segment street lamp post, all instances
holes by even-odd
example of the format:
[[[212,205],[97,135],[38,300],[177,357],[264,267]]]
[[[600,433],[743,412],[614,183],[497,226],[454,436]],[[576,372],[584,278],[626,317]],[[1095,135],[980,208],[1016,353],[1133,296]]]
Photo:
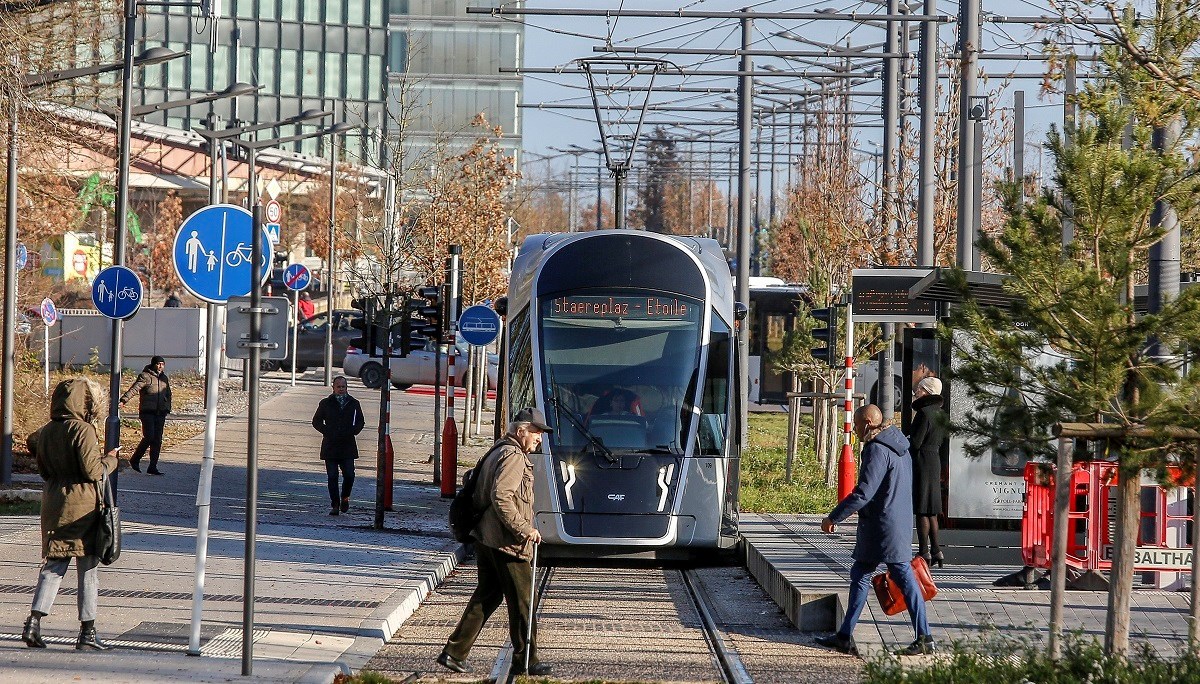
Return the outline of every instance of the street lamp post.
[[[11,482],[15,360],[14,351],[15,341],[16,273],[15,264],[17,229],[17,193],[19,96],[32,90],[66,80],[98,75],[124,69],[125,63],[121,62],[25,75],[13,81],[8,93],[9,109],[6,192],[7,202],[5,233],[5,286],[3,308],[4,344],[2,370],[0,377],[0,471],[0,482],[7,484]],[[131,59],[135,67],[160,63],[186,54],[156,46]]]

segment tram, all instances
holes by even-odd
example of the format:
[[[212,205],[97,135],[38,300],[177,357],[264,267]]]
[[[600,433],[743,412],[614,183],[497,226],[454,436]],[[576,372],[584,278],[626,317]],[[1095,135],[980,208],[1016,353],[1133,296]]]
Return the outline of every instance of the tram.
[[[508,415],[528,406],[541,407],[554,431],[543,440],[542,453],[530,455],[535,464],[535,523],[548,544],[543,550],[551,557],[689,559],[733,550],[738,540],[739,443],[746,426],[739,424],[741,397],[737,396],[736,322],[747,310],[735,303],[732,280],[720,245],[713,240],[622,229],[581,233],[536,235],[525,239],[512,268],[508,305]]]

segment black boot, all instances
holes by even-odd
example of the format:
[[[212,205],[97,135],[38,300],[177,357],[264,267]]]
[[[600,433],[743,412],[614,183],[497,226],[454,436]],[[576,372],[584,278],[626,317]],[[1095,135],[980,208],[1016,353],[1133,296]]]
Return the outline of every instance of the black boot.
[[[42,640],[40,632],[40,615],[32,614],[25,621],[22,637],[27,646],[31,648],[46,648],[46,643]]]
[[[107,650],[111,647],[99,640],[97,634],[93,621],[88,621],[81,624],[81,630],[76,647],[77,650],[93,649],[94,650]]]

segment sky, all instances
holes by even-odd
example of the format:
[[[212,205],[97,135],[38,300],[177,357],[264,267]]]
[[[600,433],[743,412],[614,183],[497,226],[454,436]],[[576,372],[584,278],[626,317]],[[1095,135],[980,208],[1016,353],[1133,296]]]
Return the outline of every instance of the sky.
[[[525,68],[578,68],[577,59],[602,57],[594,47],[713,50],[730,50],[741,44],[738,20],[719,20],[525,16]],[[562,73],[525,75],[524,102],[545,109],[524,109],[523,134],[526,164],[552,165],[558,171],[573,163],[572,155],[558,151],[576,147],[598,149],[600,140],[585,73]],[[1026,90],[1026,167],[1035,166],[1049,125],[1062,121],[1062,96],[1041,94],[1038,80],[1006,80],[1001,75],[1016,72],[1027,74],[1044,71],[1041,61],[987,61],[988,87],[998,91],[991,108],[1009,125],[1014,89]],[[683,76],[658,73],[651,105],[688,107],[692,112],[649,112],[646,119],[670,119],[671,123],[733,118],[735,79],[731,76]],[[766,50],[809,51],[820,49],[811,43],[865,46],[878,53],[885,34],[882,27],[847,21],[786,21],[756,20],[752,48]],[[584,2],[528,0],[526,8],[570,8],[732,11],[748,6],[747,0],[673,0],[591,0]],[[881,139],[877,76],[855,87],[852,109],[867,113],[857,117],[857,148],[866,151],[876,149]],[[984,22],[984,49],[991,52],[1040,54],[1041,35],[1025,25]],[[806,2],[769,0],[748,5],[757,12],[812,12],[829,9],[837,12],[882,13],[878,2],[825,0]],[[652,53],[639,57],[670,60],[683,71],[736,69],[736,56]],[[983,0],[984,14],[1035,16],[1049,13],[1048,3],[1025,0]],[[797,61],[756,55],[755,68],[788,72],[823,71],[832,60],[824,57],[806,65]],[[755,79],[758,94],[781,89],[812,90],[815,82],[794,77]],[[692,129],[703,137],[697,147],[706,148],[711,137],[715,149],[724,146],[737,135],[733,126]],[[954,24],[943,24],[939,31],[940,54],[952,51],[955,35]],[[643,91],[622,91],[625,101],[635,118]],[[957,2],[938,2],[939,14],[954,16],[958,10]],[[855,62],[856,73],[878,68],[879,60]],[[713,93],[670,92],[666,89],[678,86],[689,89],[712,88]],[[649,77],[643,75],[627,84],[643,88]],[[632,132],[632,127],[619,128],[606,121],[607,131]],[[585,155],[582,164],[595,168],[597,156]],[[779,126],[775,133],[782,142],[790,129]],[[696,112],[697,108],[730,109],[712,114]],[[912,51],[916,51],[917,24],[912,24]],[[785,103],[791,96],[781,93],[767,96]],[[627,59],[630,53],[609,53],[606,57]],[[572,109],[550,108],[568,104]]]

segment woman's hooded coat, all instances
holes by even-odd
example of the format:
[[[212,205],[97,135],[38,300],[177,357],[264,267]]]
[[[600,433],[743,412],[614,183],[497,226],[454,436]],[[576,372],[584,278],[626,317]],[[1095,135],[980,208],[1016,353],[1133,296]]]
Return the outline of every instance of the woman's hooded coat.
[[[116,458],[103,455],[95,421],[102,415],[104,395],[97,384],[84,378],[77,377],[60,382],[55,388],[51,401],[51,421],[29,436],[27,443],[31,453],[36,459],[40,475],[45,480],[41,509],[42,557],[56,559],[94,555],[94,536],[98,521],[98,483],[105,470],[112,472],[116,466]]]

